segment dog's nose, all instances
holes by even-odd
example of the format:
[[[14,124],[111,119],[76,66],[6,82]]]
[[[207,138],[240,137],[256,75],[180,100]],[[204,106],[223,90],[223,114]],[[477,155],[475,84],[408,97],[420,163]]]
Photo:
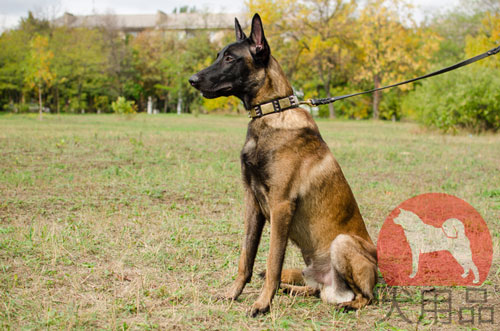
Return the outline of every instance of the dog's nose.
[[[192,75],[189,79],[190,84],[194,87],[197,87],[200,80],[199,76],[197,74],[193,74],[195,75]]]

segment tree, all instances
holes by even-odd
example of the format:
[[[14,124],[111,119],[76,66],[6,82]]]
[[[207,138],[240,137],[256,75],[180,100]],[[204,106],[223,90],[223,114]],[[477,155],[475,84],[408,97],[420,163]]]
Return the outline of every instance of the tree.
[[[264,0],[250,0],[249,5],[250,12],[259,12],[266,25],[266,34],[271,43],[272,52],[277,55],[284,70],[294,86],[304,87],[306,97],[317,97],[322,90],[326,97],[332,97],[332,88],[346,84],[348,80],[358,52],[357,46],[354,42],[356,33],[355,26],[355,19],[356,1],[330,0],[307,0],[303,1],[291,0],[286,1]],[[334,105],[329,103],[328,108],[329,117],[335,117]]]
[[[271,45],[271,49],[273,56],[277,58],[287,77],[293,82],[300,68],[300,59],[305,46],[300,43],[300,39],[302,35],[299,26],[299,18],[298,14],[299,8],[297,0],[249,0],[247,4],[248,6],[248,20],[255,13],[259,13],[265,25],[265,30],[266,36]]]
[[[36,88],[38,92],[39,110],[40,120],[42,115],[42,95],[44,88],[49,87],[54,77],[50,67],[54,55],[50,50],[48,46],[48,39],[46,36],[36,35],[35,36],[30,45],[30,52],[25,65],[26,71],[26,75],[25,80],[28,85]]]
[[[56,74],[55,87],[56,99],[58,110],[61,97],[68,108],[73,111],[79,110],[83,113],[92,100],[94,96],[107,93],[106,83],[107,76],[105,75],[109,50],[104,47],[102,36],[99,30],[95,29],[79,28],[70,28],[63,27],[54,29],[51,40],[51,48],[56,56],[54,59],[53,67]]]
[[[186,83],[191,75],[211,63],[217,50],[215,44],[211,42],[209,33],[204,31],[195,32],[184,38],[180,37],[175,33],[167,33],[155,30],[141,32],[132,42],[135,56],[134,64],[139,76],[138,82],[141,87],[140,100],[146,100],[148,96],[153,96],[164,101],[164,110],[170,105],[181,111],[189,111],[191,106],[195,106],[202,103],[199,93]]]
[[[423,72],[428,69],[430,59],[438,47],[438,37],[433,33],[425,29],[419,29],[412,20],[411,15],[406,14],[410,7],[402,0],[372,0],[367,3],[360,13],[359,22],[361,29],[358,41],[359,46],[364,52],[358,73],[357,78],[373,82],[374,89],[390,83],[405,79]],[[381,91],[373,93],[373,119],[379,119],[379,106],[381,99]],[[402,90],[410,87],[402,85]]]
[[[327,98],[332,97],[331,88],[335,86],[346,84],[349,78],[349,74],[358,52],[357,46],[354,42],[356,38],[356,30],[352,28],[356,25],[354,15],[356,8],[356,2],[353,0],[347,2],[340,0],[331,1],[325,0],[310,0],[305,1],[300,12],[303,35],[300,42],[305,46],[304,59],[307,63],[312,64],[316,74],[322,83]],[[333,103],[328,104],[330,119],[335,117]]]
[[[121,35],[118,25],[118,19],[116,15],[112,14],[108,14],[100,17],[99,27],[98,29],[101,35],[106,56],[106,65],[104,69],[106,77],[106,90],[109,98],[114,99],[119,96],[138,98],[137,89],[137,80],[138,76],[133,63],[133,49],[131,45],[132,36],[128,35],[125,36]]]
[[[0,37],[0,71],[0,105],[5,102],[9,103],[16,109],[15,103],[19,104],[24,102],[25,70],[24,66],[30,53],[31,41],[36,35],[47,36],[50,29],[48,21],[43,19],[36,18],[32,12],[28,12],[28,16],[21,19],[18,29],[8,30],[3,32]]]
[[[485,12],[482,21],[482,25],[479,33],[475,36],[467,36],[466,41],[465,52],[468,58],[479,54],[499,45],[497,43],[500,39],[500,10],[496,12]],[[479,65],[500,69],[500,58],[497,56],[492,58],[481,61]]]
[[[3,49],[0,53],[0,95],[2,96],[3,102],[12,104],[16,103],[20,103],[22,98],[22,88],[24,84],[24,72],[21,64],[25,62],[25,58],[29,52],[29,35],[21,30],[5,31],[0,37],[0,49]]]
[[[500,2],[497,0],[462,0],[458,6],[442,14],[437,14],[433,16],[429,23],[428,27],[434,31],[441,37],[439,50],[435,53],[435,58],[433,62],[442,66],[451,64],[463,60],[465,55],[466,38],[475,37],[480,33],[481,27],[481,22],[485,12],[494,12],[496,8],[500,8]]]
[[[165,86],[169,86],[169,78],[166,72],[165,61],[171,60],[171,55],[174,55],[173,52],[177,47],[175,39],[171,38],[160,31],[151,30],[139,33],[133,40],[131,44],[134,51],[134,66],[139,75],[137,82],[140,86],[139,104],[142,106],[148,96],[155,96],[156,92],[156,86],[160,85]],[[174,68],[178,68],[174,60],[171,64]],[[170,50],[173,54],[168,54]]]

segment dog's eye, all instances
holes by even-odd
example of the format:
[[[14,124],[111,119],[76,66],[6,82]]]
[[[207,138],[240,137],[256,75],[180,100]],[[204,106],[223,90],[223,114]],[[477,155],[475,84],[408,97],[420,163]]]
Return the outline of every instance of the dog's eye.
[[[227,55],[224,57],[224,61],[229,63],[230,62],[234,61],[234,58],[232,56],[228,55]]]

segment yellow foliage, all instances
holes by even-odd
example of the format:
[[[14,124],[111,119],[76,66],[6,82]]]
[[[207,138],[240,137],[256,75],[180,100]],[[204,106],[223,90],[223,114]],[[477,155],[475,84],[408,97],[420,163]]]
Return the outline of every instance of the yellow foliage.
[[[250,0],[247,2],[247,6],[249,9],[249,14],[253,16],[253,13],[259,13],[263,22],[276,22],[280,21],[283,17],[287,16],[287,12],[293,7],[294,7],[297,2],[296,0]],[[266,26],[266,35],[269,29],[270,32],[276,27]]]
[[[217,111],[224,110],[233,111],[237,110],[241,102],[236,97],[232,96],[230,97],[221,97],[213,99],[203,99],[203,106],[206,110],[210,112],[213,111]]]
[[[40,88],[42,84],[49,86],[54,78],[54,75],[50,68],[51,63],[54,56],[53,52],[49,50],[49,42],[47,36],[35,35],[30,44],[31,49],[27,63],[27,71],[26,82],[31,88],[35,87]]]
[[[411,5],[404,0],[368,0],[358,9],[359,0],[248,0],[247,4],[251,15],[257,11],[263,19],[267,38],[271,43],[272,52],[279,61],[295,88],[304,93],[304,98],[333,96],[343,88],[347,88],[346,93],[352,92],[352,88],[361,85],[365,88],[374,84],[380,86],[410,78],[428,71],[433,54],[439,49],[440,37],[428,29],[417,26],[410,14]],[[349,107],[336,106],[337,111],[354,118],[367,116],[370,107],[369,98],[357,104],[360,113],[350,113]],[[412,85],[402,85],[400,90],[412,89]]]
[[[381,85],[392,83],[415,76],[428,70],[430,60],[434,52],[438,50],[439,44],[439,37],[434,33],[414,26],[411,16],[402,17],[396,8],[411,8],[408,4],[401,0],[376,0],[368,2],[361,12],[360,19],[360,25],[361,29],[359,38],[357,42],[359,46],[363,50],[362,63],[355,77],[360,80],[374,81],[376,76],[380,81]],[[402,85],[401,90],[410,88],[412,86]]]
[[[494,14],[487,12],[482,21],[482,28],[479,34],[475,37],[469,36],[466,37],[466,47],[465,49],[467,57],[472,57],[482,53],[494,47],[498,46],[497,42],[500,40],[500,14],[498,13]],[[500,68],[500,56],[494,56],[479,62],[479,65],[492,68]]]

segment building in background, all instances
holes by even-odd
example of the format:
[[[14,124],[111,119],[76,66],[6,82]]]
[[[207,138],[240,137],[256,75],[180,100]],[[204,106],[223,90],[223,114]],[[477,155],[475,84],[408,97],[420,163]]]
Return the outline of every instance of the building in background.
[[[52,22],[55,26],[80,27],[95,28],[104,26],[111,27],[120,31],[125,34],[137,35],[140,32],[148,30],[154,30],[176,32],[182,37],[187,36],[191,33],[202,30],[209,30],[211,41],[218,40],[223,36],[225,31],[234,29],[234,18],[237,17],[242,24],[243,29],[249,26],[245,14],[239,13],[179,13],[167,14],[158,10],[156,14],[133,14],[129,15],[115,14],[74,15],[66,12],[63,16],[57,18]]]

